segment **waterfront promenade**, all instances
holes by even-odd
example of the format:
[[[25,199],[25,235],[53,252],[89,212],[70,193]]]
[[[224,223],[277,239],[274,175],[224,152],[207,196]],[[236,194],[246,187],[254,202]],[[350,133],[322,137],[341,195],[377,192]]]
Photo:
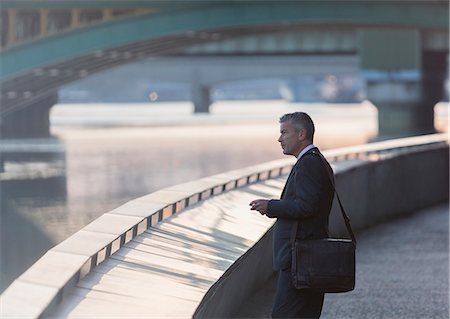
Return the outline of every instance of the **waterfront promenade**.
[[[152,318],[174,317],[185,318],[187,313],[193,313],[204,293],[232,263],[258,239],[271,224],[271,220],[249,211],[246,204],[257,194],[275,197],[282,189],[283,177],[220,195],[157,226],[127,245],[79,283],[66,302],[53,314],[54,318],[86,316],[90,313],[109,317],[122,316],[143,317],[152,308]],[[448,204],[441,204],[365,230],[358,234],[357,267],[357,283],[355,291],[344,294],[328,294],[325,300],[322,319],[365,318],[445,318],[449,311],[448,295],[449,255],[449,225]],[[271,280],[266,286],[245,303],[235,318],[270,318],[270,307],[273,300],[275,281]]]

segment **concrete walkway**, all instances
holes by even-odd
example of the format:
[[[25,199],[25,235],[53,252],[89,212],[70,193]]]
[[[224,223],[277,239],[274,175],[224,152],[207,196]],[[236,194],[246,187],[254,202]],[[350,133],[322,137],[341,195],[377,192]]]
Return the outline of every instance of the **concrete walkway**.
[[[449,205],[441,205],[417,212],[413,215],[371,228],[358,235],[357,262],[357,277],[355,290],[345,294],[330,294],[326,295],[324,306],[321,319],[366,318],[403,318],[407,319],[418,318],[449,318]],[[245,304],[237,317],[258,318],[270,318],[270,306],[274,292],[274,281]]]

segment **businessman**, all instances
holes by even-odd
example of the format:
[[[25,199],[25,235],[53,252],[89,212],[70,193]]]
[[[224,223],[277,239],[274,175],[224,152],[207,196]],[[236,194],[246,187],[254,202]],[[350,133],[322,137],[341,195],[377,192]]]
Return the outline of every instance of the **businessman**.
[[[314,146],[313,141],[315,129],[313,121],[308,114],[301,112],[296,112],[283,115],[280,119],[280,136],[278,140],[285,155],[291,155],[296,157],[297,161],[291,171],[279,200],[256,199],[250,203],[251,208],[270,218],[276,218],[273,231],[273,265],[278,274],[277,288],[272,313],[272,318],[319,318],[321,313],[325,294],[309,290],[295,290],[291,280],[291,248],[290,237],[292,232],[294,221],[299,220],[299,227],[296,236],[299,240],[328,238],[328,220],[334,195],[334,190],[329,178],[328,171],[333,176],[331,167],[328,163],[324,164],[319,156],[319,150]]]

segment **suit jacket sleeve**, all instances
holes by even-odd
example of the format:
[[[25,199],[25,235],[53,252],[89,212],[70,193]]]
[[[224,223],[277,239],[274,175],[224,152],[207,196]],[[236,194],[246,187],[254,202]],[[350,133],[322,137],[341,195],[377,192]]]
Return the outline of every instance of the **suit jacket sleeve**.
[[[323,177],[324,169],[323,164],[319,157],[306,155],[301,160],[295,173],[293,181],[289,181],[294,183],[294,194],[287,194],[282,200],[270,200],[268,204],[268,209],[267,216],[274,218],[299,219],[304,219],[309,217],[318,212],[319,208],[321,192],[323,188],[324,179]]]

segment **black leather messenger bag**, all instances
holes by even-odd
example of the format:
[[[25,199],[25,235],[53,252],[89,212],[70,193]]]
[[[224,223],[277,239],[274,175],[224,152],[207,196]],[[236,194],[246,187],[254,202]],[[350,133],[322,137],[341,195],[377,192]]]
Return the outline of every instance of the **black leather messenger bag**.
[[[299,225],[298,221],[294,224],[291,236],[292,254],[292,264],[291,268],[293,284],[296,289],[310,289],[325,293],[338,293],[347,292],[353,290],[355,286],[355,261],[356,239],[351,227],[349,218],[345,212],[335,187],[334,179],[326,168],[324,156],[317,152],[312,152],[320,157],[323,162],[328,175],[337,197],[340,208],[346,227],[351,239],[342,239],[328,238],[313,240],[302,240],[296,239],[297,230]]]

